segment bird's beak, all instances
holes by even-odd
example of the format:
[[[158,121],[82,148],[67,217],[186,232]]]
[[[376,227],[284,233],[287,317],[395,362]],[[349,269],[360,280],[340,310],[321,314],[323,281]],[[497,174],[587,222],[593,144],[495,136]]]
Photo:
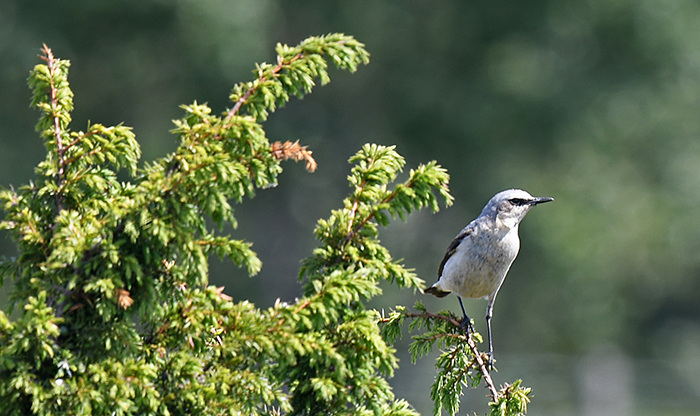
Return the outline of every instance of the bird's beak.
[[[536,197],[530,202],[532,206],[544,203],[553,201],[555,199],[551,197]]]

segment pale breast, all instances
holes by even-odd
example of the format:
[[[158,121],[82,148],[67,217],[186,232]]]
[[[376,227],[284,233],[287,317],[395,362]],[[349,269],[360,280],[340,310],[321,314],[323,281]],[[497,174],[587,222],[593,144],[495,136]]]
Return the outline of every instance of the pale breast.
[[[461,297],[472,298],[478,298],[487,297],[493,294],[498,290],[518,252],[519,246],[519,240],[516,231],[500,237],[492,234],[476,233],[465,238],[445,264],[440,280],[444,289],[451,291]]]

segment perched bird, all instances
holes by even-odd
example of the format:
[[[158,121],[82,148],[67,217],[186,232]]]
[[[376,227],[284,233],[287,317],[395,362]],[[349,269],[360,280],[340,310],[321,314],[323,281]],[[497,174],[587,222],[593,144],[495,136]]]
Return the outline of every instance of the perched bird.
[[[457,295],[464,317],[461,327],[473,329],[464,308],[461,298],[484,298],[488,300],[486,315],[489,343],[489,368],[493,363],[493,346],[491,332],[491,323],[494,301],[510,267],[519,252],[520,242],[518,232],[518,225],[533,206],[552,201],[552,197],[534,197],[524,190],[516,189],[509,189],[496,194],[486,205],[479,216],[465,227],[451,242],[438,269],[438,281],[423,292],[442,298],[452,292]]]

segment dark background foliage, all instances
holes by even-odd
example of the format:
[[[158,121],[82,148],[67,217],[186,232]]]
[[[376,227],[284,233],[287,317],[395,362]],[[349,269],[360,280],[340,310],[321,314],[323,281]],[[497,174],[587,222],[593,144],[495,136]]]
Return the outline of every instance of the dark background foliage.
[[[278,187],[266,190],[236,210],[240,225],[234,236],[252,241],[264,265],[254,279],[229,263],[212,260],[212,283],[226,286],[229,295],[265,306],[300,295],[296,277],[300,262],[314,246],[312,227],[346,196],[347,159],[368,141],[395,145],[411,166],[434,159],[449,170],[455,205],[433,216],[424,212],[391,227],[381,240],[425,281],[432,282],[446,245],[496,191],[516,186],[557,201],[530,214],[521,227],[522,250],[496,303],[494,334],[500,370],[495,381],[522,377],[534,390],[533,414],[588,414],[593,385],[614,387],[620,412],[640,410],[694,414],[700,406],[700,301],[700,218],[697,214],[700,192],[700,5],[693,1],[431,1],[249,1],[0,1],[0,185],[25,184],[44,153],[33,129],[37,114],[29,108],[30,94],[25,82],[43,41],[72,64],[70,79],[75,95],[74,127],[81,130],[89,121],[110,125],[122,122],[133,127],[147,161],[176,148],[170,120],[181,117],[179,105],[197,100],[223,112],[232,84],[252,79],[252,63],[273,60],[275,42],[294,44],[311,35],[345,31],[366,44],[372,61],[355,74],[336,73],[330,85],[274,114],[265,126],[270,140],[299,140],[313,151],[320,168],[312,175],[289,163]],[[434,373],[430,358],[413,367],[406,357],[395,380],[396,392],[428,413],[428,388]],[[387,289],[375,308],[412,303],[422,294]],[[467,307],[483,332],[483,301],[469,301]],[[429,309],[459,308],[453,298],[424,300]],[[3,238],[0,253],[11,256],[15,248]]]

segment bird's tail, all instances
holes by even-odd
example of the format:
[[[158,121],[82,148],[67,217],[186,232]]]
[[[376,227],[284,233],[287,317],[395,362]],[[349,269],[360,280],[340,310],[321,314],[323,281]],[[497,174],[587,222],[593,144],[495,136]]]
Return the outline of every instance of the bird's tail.
[[[432,286],[422,290],[426,294],[430,294],[440,298],[444,297],[451,293],[446,291],[441,290],[434,285]]]

